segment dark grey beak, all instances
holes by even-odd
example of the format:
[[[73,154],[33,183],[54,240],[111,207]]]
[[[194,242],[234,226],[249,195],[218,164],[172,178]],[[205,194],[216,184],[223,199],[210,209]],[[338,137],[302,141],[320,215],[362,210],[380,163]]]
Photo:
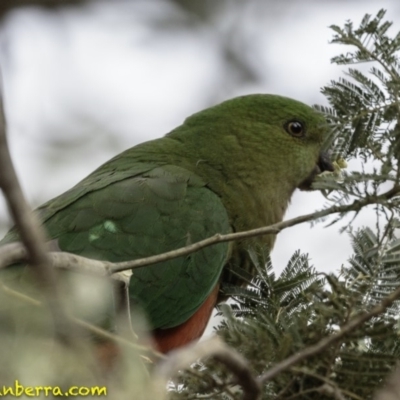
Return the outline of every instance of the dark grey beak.
[[[298,187],[301,190],[312,190],[311,186],[316,176],[320,174],[325,171],[329,171],[333,172],[334,171],[334,167],[329,157],[325,152],[321,152],[319,156],[318,160],[314,168],[310,174]]]

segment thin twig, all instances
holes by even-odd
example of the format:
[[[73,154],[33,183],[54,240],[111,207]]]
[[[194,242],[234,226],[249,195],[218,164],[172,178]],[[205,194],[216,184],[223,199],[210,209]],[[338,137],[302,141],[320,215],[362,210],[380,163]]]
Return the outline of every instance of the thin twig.
[[[219,243],[244,239],[267,234],[276,234],[289,227],[324,217],[336,213],[344,213],[352,211],[358,212],[365,206],[372,204],[378,204],[391,199],[400,193],[400,186],[395,186],[386,192],[378,196],[372,196],[361,200],[357,200],[348,205],[338,206],[333,206],[327,209],[297,217],[268,226],[241,232],[226,234],[217,234],[211,237],[181,248],[157,255],[136,260],[117,263],[113,264],[110,269],[111,273],[119,272],[128,269],[137,268],[156,263],[187,255],[206,247]]]
[[[135,268],[140,268],[149,265],[162,262],[190,254],[204,248],[215,244],[243,239],[268,234],[276,234],[285,229],[299,224],[321,218],[336,213],[344,213],[352,211],[358,212],[367,205],[383,203],[391,199],[400,193],[400,186],[395,186],[379,196],[372,196],[365,199],[355,201],[349,205],[337,206],[333,206],[327,209],[297,217],[271,225],[251,230],[228,234],[218,234],[187,246],[167,252],[152,256],[139,259],[116,263],[112,263],[107,261],[90,259],[70,253],[64,252],[52,252],[48,253],[52,265],[57,268],[63,268],[103,275],[112,275]],[[26,252],[14,242],[13,243],[0,247],[0,269],[17,262],[26,261]],[[127,279],[125,276],[120,279]]]
[[[45,246],[45,236],[44,231],[35,215],[31,211],[28,206],[19,183],[12,161],[7,144],[6,127],[6,123],[2,96],[0,94],[0,186],[4,194],[8,207],[19,233],[21,239],[26,247],[29,258],[29,263],[34,273],[38,286],[42,288],[46,296],[49,309],[52,315],[56,331],[61,338],[70,343],[72,331],[65,317],[65,312],[59,297],[57,281],[55,275],[55,271],[50,266]]]
[[[400,298],[400,287],[382,300],[377,306],[373,307],[370,311],[362,313],[348,322],[336,333],[322,339],[317,343],[304,349],[280,362],[265,373],[258,377],[259,383],[264,383],[270,380],[282,372],[288,369],[294,365],[308,358],[316,355],[324,350],[331,345],[340,340],[348,334],[373,317],[382,313],[395,302],[394,301]]]
[[[322,381],[327,385],[331,386],[335,393],[336,392],[341,392],[349,397],[350,397],[356,400],[364,400],[361,397],[347,390],[340,388],[337,384],[337,383],[329,379],[325,376],[323,376],[312,371],[301,368],[300,368],[293,367],[289,370],[294,373],[299,374],[307,375],[313,377]]]
[[[109,270],[113,265],[113,263],[106,261],[86,258],[72,253],[57,251],[51,251],[47,253],[50,265],[54,268],[59,269],[66,269],[77,272],[90,274],[102,277],[110,276]],[[3,269],[15,264],[29,261],[27,251],[22,242],[13,242],[0,246],[0,269]],[[123,275],[119,274],[113,274],[113,278],[125,281],[127,280],[126,273]]]
[[[224,345],[224,348],[219,352],[213,355],[212,354],[212,358],[226,366],[235,376],[238,382],[242,386],[244,393],[243,400],[256,400],[260,398],[261,392],[261,386],[251,373],[247,360],[242,357],[239,353],[235,352],[231,349]]]
[[[202,395],[196,393],[190,396],[190,399],[196,399],[211,398],[216,397],[214,396],[218,394],[227,393],[234,400],[239,400],[236,395],[229,386],[231,383],[222,381],[217,377],[213,374],[212,374],[207,371],[207,375],[205,376],[203,371],[200,372],[191,368],[186,371],[190,374],[198,379],[202,380],[204,383],[205,379],[212,381],[211,385],[218,390],[208,394]]]
[[[74,323],[80,326],[86,330],[102,338],[110,340],[121,345],[129,347],[137,351],[149,353],[149,352],[154,356],[160,359],[164,359],[166,357],[164,355],[149,347],[141,345],[134,343],[123,337],[114,334],[101,328],[96,326],[76,317],[72,316],[68,316]],[[0,289],[6,294],[17,299],[30,304],[37,307],[42,307],[44,303],[27,295],[11,288],[3,284],[0,284]],[[146,360],[148,360],[146,356]]]

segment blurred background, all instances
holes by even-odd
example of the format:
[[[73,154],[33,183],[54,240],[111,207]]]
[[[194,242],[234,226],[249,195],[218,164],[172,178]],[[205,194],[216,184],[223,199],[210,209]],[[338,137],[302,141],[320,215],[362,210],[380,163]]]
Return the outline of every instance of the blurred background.
[[[387,18],[394,21],[394,29],[399,31],[400,3],[395,0],[366,1],[356,0],[310,0],[306,1],[238,0],[136,0],[124,1],[2,0],[0,4],[0,58],[10,147],[25,193],[33,207],[71,187],[102,163],[123,150],[140,142],[160,137],[178,125],[190,114],[231,97],[251,93],[275,93],[295,98],[309,104],[327,104],[319,89],[342,74],[344,69],[330,64],[330,57],[348,50],[328,43],[333,34],[328,25],[341,25],[350,18],[357,25],[365,13],[375,14],[380,8],[388,9]],[[307,252],[316,268],[322,271],[337,270],[350,254],[349,236],[339,233],[340,224],[326,229],[320,223],[315,227],[303,225],[284,231],[279,236],[272,256],[276,270],[281,270],[296,248]],[[293,198],[287,218],[313,211],[324,206],[325,200],[320,193],[298,193]],[[374,213],[365,211],[354,225],[374,225]],[[1,233],[10,226],[5,205],[1,203],[0,215]]]

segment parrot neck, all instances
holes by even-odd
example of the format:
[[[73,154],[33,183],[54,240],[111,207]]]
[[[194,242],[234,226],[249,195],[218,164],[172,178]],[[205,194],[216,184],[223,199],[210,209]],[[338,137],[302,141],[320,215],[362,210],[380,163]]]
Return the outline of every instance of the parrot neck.
[[[276,154],[268,154],[264,152],[265,147],[252,140],[242,144],[235,135],[227,135],[216,141],[216,136],[212,135],[202,142],[198,140],[192,147],[184,144],[186,157],[181,157],[181,166],[193,172],[204,180],[209,188],[219,196],[227,210],[232,228],[234,232],[245,231],[271,225],[282,221],[294,190],[301,183],[293,178],[288,170],[281,166],[287,166],[287,161],[277,158],[282,156],[290,159],[290,155],[284,150]],[[231,248],[231,254],[221,279],[222,282],[236,285],[244,283],[230,270],[238,266],[253,274],[255,266],[249,255],[249,249],[272,249],[277,235],[269,234],[235,242]]]
[[[265,144],[265,138],[260,137],[259,128],[232,125],[227,133],[225,124],[220,127],[215,124],[208,127],[187,127],[183,125],[162,138],[136,146],[118,158],[120,163],[122,157],[126,157],[135,162],[153,162],[158,165],[174,165],[185,168],[202,178],[208,187],[218,195],[227,209],[234,231],[242,231],[270,225],[281,221],[294,191],[302,181],[289,172],[295,170],[287,161],[295,158],[286,147],[279,148],[278,143],[273,144],[274,153],[268,152],[268,148]],[[275,239],[274,235],[267,235],[256,240],[263,241],[271,250]],[[234,131],[245,128],[250,133],[244,142]]]
[[[231,218],[231,223],[235,231],[243,231],[273,224],[279,222],[283,219],[291,197],[299,182],[291,176],[286,169],[279,167],[287,164],[286,160],[278,160],[279,154],[265,154],[265,147],[256,141],[241,143],[236,135],[218,135],[199,135],[188,144],[188,139],[181,147],[183,151],[173,162],[193,172],[204,180],[209,188],[219,195]],[[267,244],[271,249],[275,238],[271,235],[262,239],[267,241]],[[284,149],[280,154],[286,157]]]

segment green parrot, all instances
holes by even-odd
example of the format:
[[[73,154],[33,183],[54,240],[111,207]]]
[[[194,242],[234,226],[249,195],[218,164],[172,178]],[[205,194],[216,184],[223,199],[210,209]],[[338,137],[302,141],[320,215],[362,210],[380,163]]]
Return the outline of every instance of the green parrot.
[[[327,123],[322,115],[310,107],[292,99],[275,95],[255,94],[235,98],[192,115],[181,125],[162,138],[142,143],[123,152],[104,164],[71,189],[41,206],[37,210],[47,232],[48,237],[60,250],[91,258],[116,262],[136,259],[170,251],[215,235],[243,231],[273,224],[281,221],[295,188],[310,189],[314,177],[320,172],[333,169],[331,162],[320,150],[327,132]],[[132,270],[129,291],[131,305],[137,304],[145,311],[159,350],[166,352],[199,338],[203,333],[214,307],[220,299],[220,284],[230,283],[241,284],[229,270],[238,266],[252,273],[253,269],[248,249],[260,245],[272,249],[275,239],[274,235],[266,235],[243,241],[216,244],[186,256]],[[12,229],[0,244],[19,240],[16,231]]]

